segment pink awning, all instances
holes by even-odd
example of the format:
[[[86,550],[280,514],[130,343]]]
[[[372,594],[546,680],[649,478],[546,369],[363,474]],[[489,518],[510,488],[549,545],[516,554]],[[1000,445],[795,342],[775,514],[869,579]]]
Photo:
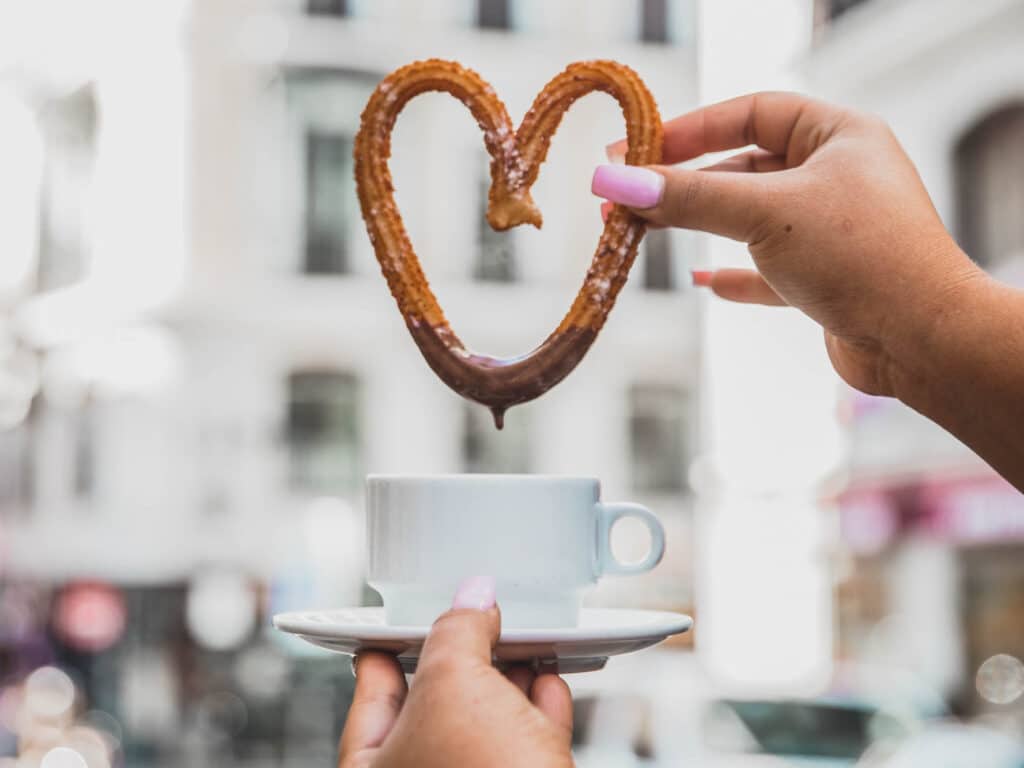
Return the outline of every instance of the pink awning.
[[[985,544],[1007,542],[1024,542],[1024,495],[995,473],[963,476],[929,476],[909,481],[903,477],[898,483],[850,489],[840,496],[841,537],[845,545],[857,554],[877,553],[899,535],[909,533],[928,536],[959,545]]]

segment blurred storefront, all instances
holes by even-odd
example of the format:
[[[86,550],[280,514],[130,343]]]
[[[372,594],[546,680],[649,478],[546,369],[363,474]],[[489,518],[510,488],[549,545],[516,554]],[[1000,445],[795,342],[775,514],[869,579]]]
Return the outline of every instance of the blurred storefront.
[[[290,653],[258,629],[253,612],[239,620],[239,595],[222,576],[216,584],[168,584],[144,587],[78,581],[54,587],[7,582],[0,594],[0,616],[3,620],[4,675],[0,711],[0,741],[11,740],[14,752],[27,759],[84,733],[100,735],[106,752],[89,757],[89,766],[170,764],[227,765],[328,764],[333,758],[336,738],[353,684],[345,666]]]
[[[884,654],[923,696],[947,702],[957,712],[1011,717],[1019,730],[1024,720],[1020,659],[1024,658],[1024,497],[963,446],[927,420],[896,402],[849,393],[843,413],[849,432],[849,485],[841,495],[838,611],[840,659],[857,668]],[[889,122],[918,167],[942,217],[968,253],[997,278],[1021,287],[1024,261],[1024,87],[1023,4],[1010,0],[972,2],[818,2],[816,44],[803,67],[812,90],[827,98],[879,114]],[[1006,690],[996,690],[985,682],[993,664],[1004,666],[997,675]]]

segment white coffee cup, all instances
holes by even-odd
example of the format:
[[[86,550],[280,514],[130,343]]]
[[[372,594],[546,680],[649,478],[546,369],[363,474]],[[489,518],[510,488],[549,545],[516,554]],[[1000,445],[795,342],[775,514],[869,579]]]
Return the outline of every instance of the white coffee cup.
[[[521,475],[472,475],[416,476],[372,475],[367,481],[368,582],[382,597],[389,625],[428,625],[450,607],[457,584],[467,576],[493,575],[505,628],[576,627],[584,594],[603,574],[640,574],[658,565],[664,553],[664,528],[652,512],[637,504],[600,502],[600,483],[594,478]],[[630,517],[641,520],[650,531],[651,545],[646,557],[635,563],[622,563],[611,553],[610,534],[615,521]]]

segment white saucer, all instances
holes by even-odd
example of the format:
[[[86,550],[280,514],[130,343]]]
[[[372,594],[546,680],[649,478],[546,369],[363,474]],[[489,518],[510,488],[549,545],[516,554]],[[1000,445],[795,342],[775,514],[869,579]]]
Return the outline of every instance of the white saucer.
[[[563,673],[593,671],[603,668],[609,656],[633,652],[656,644],[670,636],[687,631],[692,625],[692,619],[686,615],[661,611],[584,608],[581,613],[579,626],[570,628],[540,629],[503,629],[494,655],[496,666],[528,663],[538,670]],[[386,626],[382,607],[362,607],[336,610],[291,612],[273,616],[274,627],[328,650],[348,654],[371,649],[394,653],[407,673],[414,671],[423,641],[430,627],[425,626]]]

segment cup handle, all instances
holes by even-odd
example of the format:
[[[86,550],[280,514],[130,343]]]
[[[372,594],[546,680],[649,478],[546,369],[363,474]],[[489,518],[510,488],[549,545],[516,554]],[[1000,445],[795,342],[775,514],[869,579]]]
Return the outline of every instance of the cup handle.
[[[664,554],[665,546],[664,530],[660,521],[650,510],[641,505],[633,503],[599,503],[597,504],[598,516],[598,548],[597,546],[599,574],[639,574],[653,569],[661,560]],[[634,563],[624,563],[615,558],[612,552],[610,539],[612,527],[620,519],[629,517],[639,519],[647,526],[651,539],[649,552],[641,561]]]

